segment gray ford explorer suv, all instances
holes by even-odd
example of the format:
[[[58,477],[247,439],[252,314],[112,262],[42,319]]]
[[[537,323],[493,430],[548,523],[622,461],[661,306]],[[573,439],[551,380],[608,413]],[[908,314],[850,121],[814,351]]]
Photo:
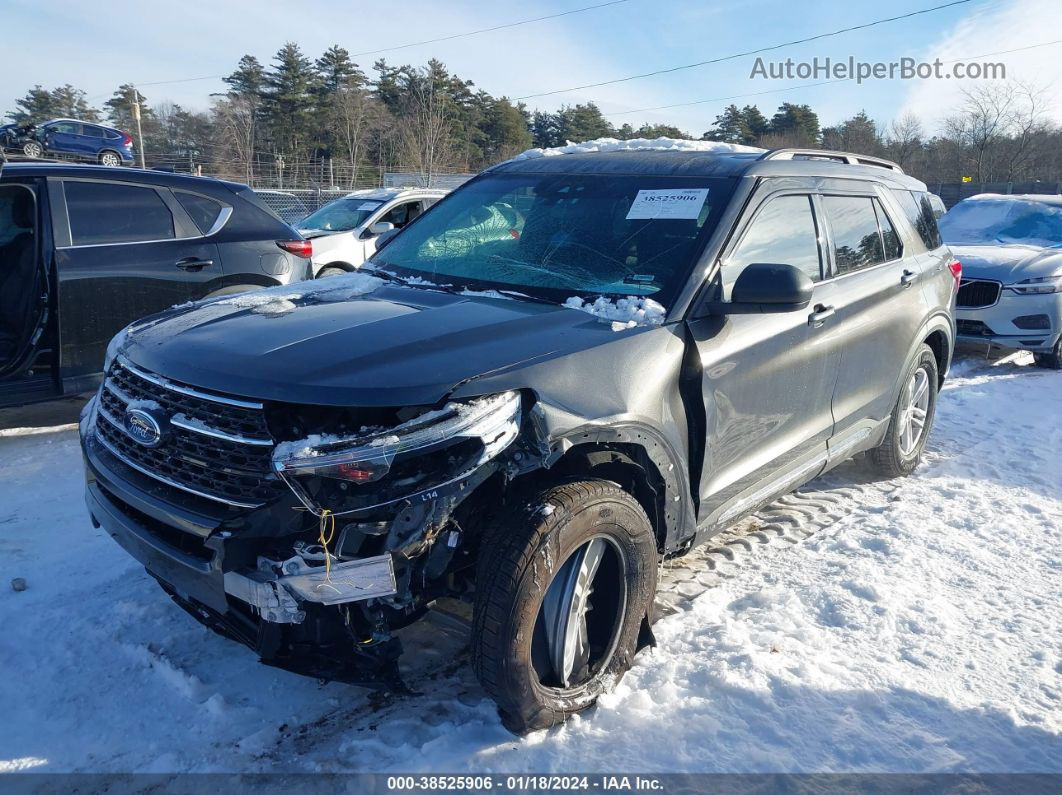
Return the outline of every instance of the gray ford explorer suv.
[[[393,236],[360,271],[331,279],[201,302],[143,319],[116,336],[108,351],[105,382],[81,418],[89,512],[182,607],[214,630],[253,647],[265,663],[359,685],[398,686],[399,631],[443,597],[470,603],[472,666],[509,728],[519,732],[553,725],[593,704],[652,639],[651,618],[658,568],[779,496],[863,451],[886,478],[907,475],[918,463],[932,425],[937,393],[951,360],[959,267],[941,243],[925,186],[887,161],[829,151],[735,151],[716,144],[708,151],[628,151],[521,157],[486,170]],[[509,219],[503,235],[485,217]]]

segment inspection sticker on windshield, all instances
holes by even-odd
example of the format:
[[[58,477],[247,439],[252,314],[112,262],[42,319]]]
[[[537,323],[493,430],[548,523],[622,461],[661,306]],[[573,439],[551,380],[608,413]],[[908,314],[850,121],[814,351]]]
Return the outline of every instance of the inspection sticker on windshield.
[[[710,190],[706,189],[646,190],[639,190],[626,216],[627,220],[640,219],[697,219]]]
[[[356,211],[370,211],[375,209],[380,206],[380,202],[366,202],[359,205],[356,209]]]

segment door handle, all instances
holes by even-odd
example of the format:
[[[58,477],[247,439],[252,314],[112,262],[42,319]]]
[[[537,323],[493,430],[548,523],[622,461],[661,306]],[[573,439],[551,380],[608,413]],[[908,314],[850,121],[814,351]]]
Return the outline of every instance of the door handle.
[[[915,272],[908,270],[904,270],[900,280],[900,285],[906,288],[911,286],[914,282],[917,276]]]
[[[176,267],[183,270],[194,272],[213,265],[213,260],[203,260],[192,257],[179,260],[175,263]]]
[[[826,319],[835,314],[835,306],[819,304],[814,307],[814,312],[808,318],[808,324],[814,328],[820,328],[824,323]]]

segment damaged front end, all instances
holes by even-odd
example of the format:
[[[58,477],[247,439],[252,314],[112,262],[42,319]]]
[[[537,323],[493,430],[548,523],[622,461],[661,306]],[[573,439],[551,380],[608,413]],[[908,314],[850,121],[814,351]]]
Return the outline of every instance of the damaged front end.
[[[266,663],[318,677],[366,685],[402,688],[396,669],[402,642],[392,633],[420,617],[432,601],[441,597],[470,597],[475,547],[494,498],[501,498],[505,481],[524,470],[519,462],[541,461],[542,444],[532,421],[523,437],[524,397],[516,391],[447,404],[438,410],[405,409],[392,415],[398,422],[348,428],[366,419],[366,412],[286,406],[272,408],[269,424],[280,441],[272,455],[273,470],[299,500],[280,509],[290,518],[248,531],[222,531],[224,592],[232,609],[223,614],[181,596],[180,589],[156,576],[175,600],[209,627],[254,647]]]

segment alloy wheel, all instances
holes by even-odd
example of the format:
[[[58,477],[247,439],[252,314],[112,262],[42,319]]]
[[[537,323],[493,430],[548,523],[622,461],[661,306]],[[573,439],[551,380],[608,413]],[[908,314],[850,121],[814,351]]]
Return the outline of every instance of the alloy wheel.
[[[545,595],[536,625],[532,646],[532,662],[543,686],[558,688],[573,688],[585,683],[606,667],[614,653],[626,608],[625,560],[622,552],[615,542],[603,535],[591,539],[573,552],[557,572]]]
[[[907,383],[904,393],[904,405],[899,424],[899,443],[900,453],[905,457],[909,456],[916,450],[924,435],[930,402],[929,375],[925,368],[921,367],[916,370]]]
[[[110,167],[116,167],[120,165],[120,159],[115,153],[107,152],[100,156],[100,161],[102,165]]]

